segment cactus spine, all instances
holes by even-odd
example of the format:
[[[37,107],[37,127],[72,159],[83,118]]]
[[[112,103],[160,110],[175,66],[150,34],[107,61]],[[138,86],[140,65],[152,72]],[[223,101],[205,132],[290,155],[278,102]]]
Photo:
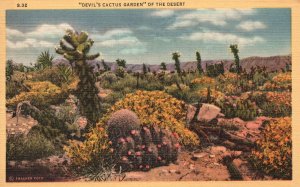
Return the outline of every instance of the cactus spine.
[[[89,123],[88,128],[96,124],[100,114],[100,101],[97,95],[98,91],[95,85],[96,78],[91,67],[87,64],[86,60],[93,60],[99,57],[99,53],[91,55],[89,55],[90,48],[91,48],[94,42],[93,40],[88,38],[88,34],[86,32],[82,32],[78,33],[68,29],[60,42],[60,46],[55,49],[58,54],[62,55],[70,62],[73,67],[74,65],[75,72],[78,76],[80,80],[77,87],[76,94],[80,102],[81,108],[81,113],[87,117]]]

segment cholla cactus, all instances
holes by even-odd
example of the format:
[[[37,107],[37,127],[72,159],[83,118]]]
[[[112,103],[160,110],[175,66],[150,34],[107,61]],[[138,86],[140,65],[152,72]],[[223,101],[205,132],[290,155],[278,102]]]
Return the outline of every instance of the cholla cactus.
[[[167,129],[160,128],[154,124],[149,128],[140,126],[139,121],[135,113],[131,111],[126,109],[122,109],[112,114],[112,115],[107,124],[108,126],[108,134],[110,139],[112,143],[112,146],[115,151],[115,156],[117,161],[117,165],[121,167],[123,171],[126,170],[148,170],[152,168],[160,165],[164,165],[177,160],[178,153],[180,146],[178,142],[178,136],[176,133],[172,133]]]
[[[177,72],[178,76],[179,75],[182,82],[183,84],[184,82],[182,77],[182,73],[180,65],[179,57],[181,56],[179,52],[175,52],[173,53],[172,54],[172,58],[175,62],[175,68]]]
[[[202,74],[203,72],[202,64],[200,52],[197,51],[196,53],[197,67],[199,74]]]
[[[233,53],[235,60],[235,70],[237,74],[240,74],[241,73],[241,69],[239,56],[238,53],[239,53],[238,46],[237,44],[233,44],[235,45],[230,45],[231,52]]]
[[[160,69],[164,71],[168,70],[167,69],[166,63],[164,62],[163,62],[159,65],[161,66]]]
[[[110,66],[105,63],[104,59],[102,59],[101,62],[104,68],[105,73],[106,71],[110,71],[111,70]]]
[[[146,75],[148,71],[147,68],[147,67],[143,62],[143,75]]]
[[[94,42],[92,39],[88,39],[88,35],[86,32],[82,32],[78,33],[68,29],[60,42],[60,46],[55,49],[57,53],[62,55],[74,66],[76,74],[79,76],[80,81],[77,86],[76,95],[80,101],[81,106],[81,111],[84,116],[86,116],[89,122],[88,129],[92,125],[96,124],[100,114],[100,101],[97,95],[98,91],[95,85],[96,79],[92,69],[86,62],[88,60],[92,60],[96,59],[99,55],[99,53],[92,55],[88,54]]]
[[[126,68],[126,61],[123,59],[117,59],[116,62],[119,67],[121,67]]]

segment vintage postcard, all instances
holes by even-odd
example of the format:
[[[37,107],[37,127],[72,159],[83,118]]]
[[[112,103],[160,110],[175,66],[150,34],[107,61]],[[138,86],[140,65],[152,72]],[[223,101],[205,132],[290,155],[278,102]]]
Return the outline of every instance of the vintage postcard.
[[[1,115],[2,181],[3,185],[57,185],[73,185],[78,183],[88,185],[136,185],[156,184],[169,185],[245,186],[282,186],[295,187],[299,185],[299,126],[297,82],[299,78],[299,26],[300,3],[296,1],[264,1],[260,3],[251,0],[247,5],[236,1],[215,1],[199,2],[195,0],[171,1],[76,1],[69,2],[47,1],[43,4],[33,1],[6,1],[0,2],[1,46]]]

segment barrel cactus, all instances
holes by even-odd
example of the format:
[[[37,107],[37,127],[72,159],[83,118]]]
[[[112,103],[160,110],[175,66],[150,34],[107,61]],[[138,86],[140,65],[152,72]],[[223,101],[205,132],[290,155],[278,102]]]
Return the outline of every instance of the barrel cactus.
[[[109,137],[113,139],[123,137],[126,135],[130,134],[130,132],[134,130],[138,130],[140,125],[140,122],[137,116],[134,112],[131,111],[126,109],[121,109],[123,110],[119,110],[112,114],[108,122],[107,121],[108,127]]]
[[[126,109],[122,109],[112,114],[110,118],[107,123],[108,135],[111,141],[117,163],[117,169],[121,167],[123,171],[134,170],[148,170],[154,167],[168,164],[177,160],[179,150],[180,146],[178,142],[178,135],[165,128],[161,128],[156,125],[151,125],[150,128],[145,126],[140,126],[140,123],[135,113]]]

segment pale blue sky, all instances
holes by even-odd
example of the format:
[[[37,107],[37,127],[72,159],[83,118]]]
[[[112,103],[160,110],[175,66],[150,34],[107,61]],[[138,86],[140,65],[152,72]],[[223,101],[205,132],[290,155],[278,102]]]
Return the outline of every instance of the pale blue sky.
[[[87,31],[95,42],[93,50],[101,53],[101,58],[111,62],[119,58],[126,59],[127,63],[135,63],[158,64],[162,62],[171,62],[171,52],[178,51],[182,54],[181,61],[195,61],[195,51],[200,50],[203,59],[231,59],[232,57],[228,49],[229,44],[238,43],[241,57],[258,56],[286,55],[291,53],[291,9],[209,9],[175,10],[159,10],[145,9],[143,10],[24,10],[8,10],[6,19],[7,27],[7,59],[12,59],[19,63],[28,64],[35,61],[40,52],[49,49],[51,53],[58,57],[54,52],[54,48],[62,37],[65,29],[73,29],[79,31]]]

